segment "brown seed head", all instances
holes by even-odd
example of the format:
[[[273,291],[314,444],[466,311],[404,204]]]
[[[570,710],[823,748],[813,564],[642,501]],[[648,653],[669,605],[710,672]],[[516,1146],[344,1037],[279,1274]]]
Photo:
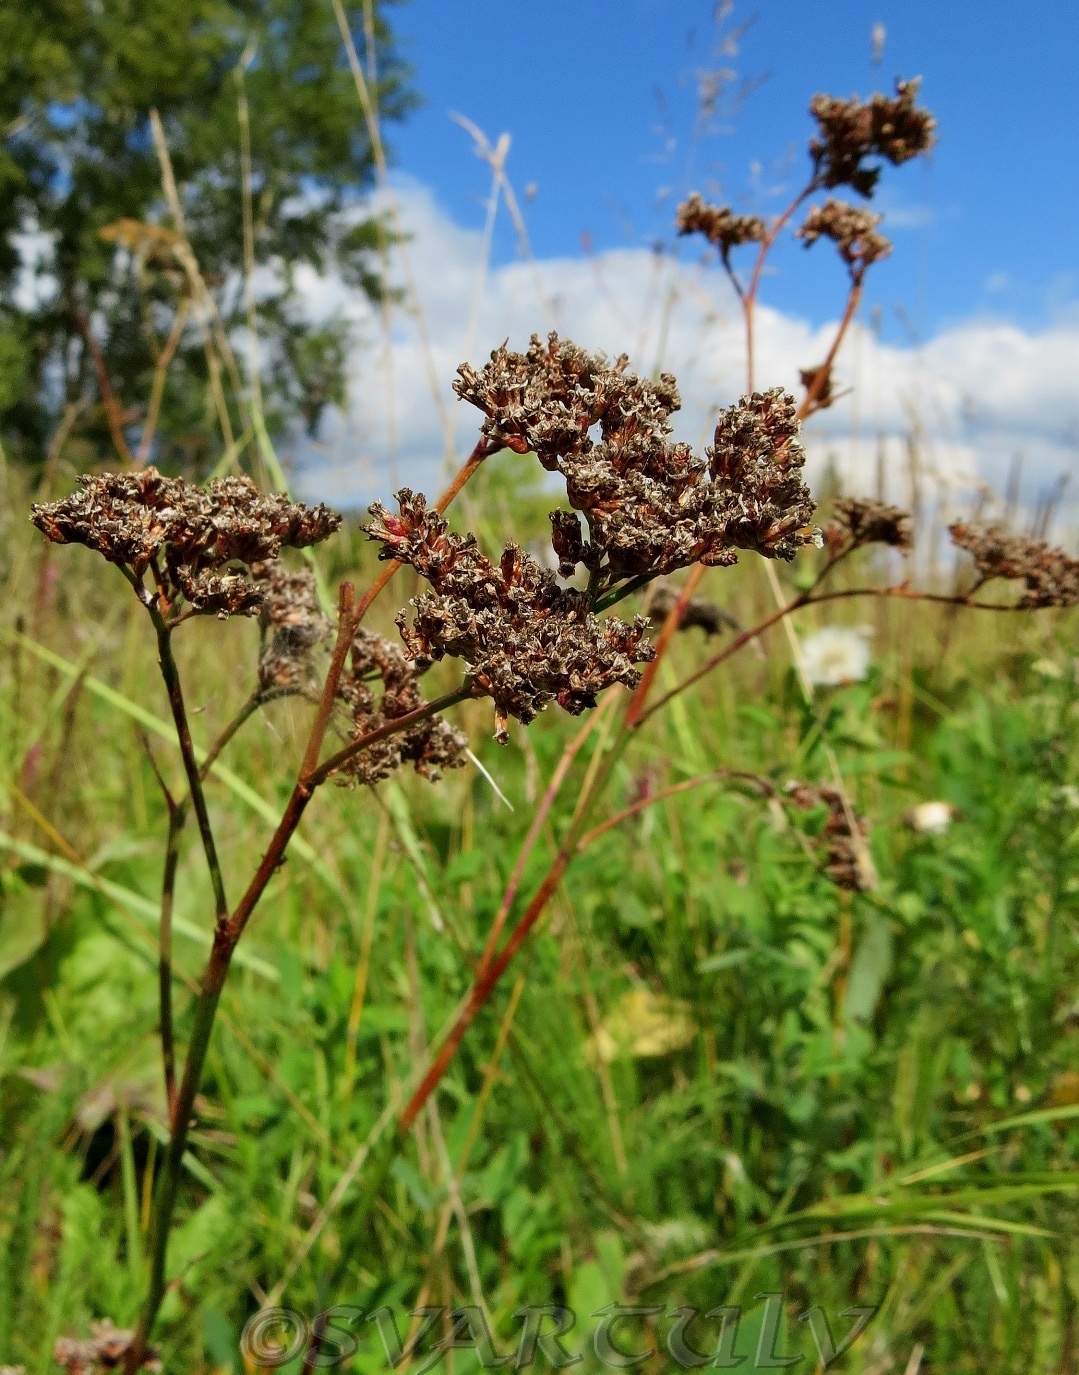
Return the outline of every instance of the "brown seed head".
[[[835,199],[829,199],[821,206],[814,206],[809,212],[803,225],[796,233],[807,248],[823,235],[835,242],[841,257],[856,277],[861,277],[871,264],[889,255],[893,249],[890,241],[875,230],[883,217]]]
[[[419,688],[416,667],[406,659],[398,645],[376,633],[360,627],[351,645],[349,670],[342,678],[337,694],[350,711],[349,737],[354,741],[425,705]],[[464,733],[435,715],[369,746],[343,766],[341,774],[371,786],[394,774],[405,762],[413,762],[416,772],[433,782],[439,779],[443,769],[462,767],[468,742]],[[377,681],[381,684],[381,701],[377,701],[371,684]]]
[[[817,184],[829,188],[850,184],[862,196],[872,196],[881,168],[863,164],[865,159],[876,156],[898,165],[928,151],[934,141],[935,121],[928,111],[915,104],[921,79],[908,81],[897,81],[895,98],[877,94],[864,103],[854,96],[848,101],[825,95],[816,95],[810,103],[810,112],[818,123],[818,135],[812,139],[809,146],[816,170]]]
[[[552,513],[552,537],[562,576],[570,576],[582,562],[605,588],[631,577],[651,577],[694,564],[727,565],[736,561],[735,547],[756,548],[767,556],[792,557],[794,550],[812,536],[807,524],[814,508],[801,480],[789,480],[803,464],[792,400],[777,392],[746,398],[721,418],[721,430],[749,408],[760,414],[767,429],[783,413],[782,455],[773,445],[773,470],[767,481],[759,462],[745,468],[755,486],[744,491],[725,481],[710,481],[707,466],[686,444],[670,442],[670,416],[681,405],[674,377],[644,380],[629,372],[624,356],[610,366],[602,355],[590,355],[552,334],[546,343],[534,337],[527,355],[497,349],[482,372],[461,368],[457,392],[485,411],[485,432],[491,440],[534,451],[544,468],[564,475],[569,504],[585,516],[585,527],[571,511]],[[777,526],[775,537],[747,541],[747,506],[766,532]],[[759,452],[763,434],[750,426],[749,438]],[[766,519],[760,503],[767,494],[770,503]],[[794,503],[789,511],[778,509],[783,500]]]
[[[725,541],[733,547],[790,560],[804,544],[819,543],[819,533],[811,524],[815,503],[801,477],[806,455],[797,439],[799,429],[794,398],[779,388],[745,397],[722,413],[716,428],[713,445],[707,452],[713,484],[723,516]]]
[[[108,561],[129,567],[139,578],[151,567],[161,595],[170,607],[182,598],[198,613],[255,615],[260,609],[263,594],[235,564],[251,564],[276,559],[282,547],[301,548],[324,540],[338,528],[342,519],[323,505],[311,508],[278,494],[264,494],[246,477],[219,478],[203,489],[178,478],[164,478],[153,467],[137,472],[81,476],[79,490],[60,502],[32,506],[31,521],[54,543],[80,543],[101,553]]]
[[[826,821],[815,842],[822,854],[824,871],[837,886],[852,891],[863,891],[868,887],[859,856],[859,845],[863,846],[870,829],[867,818],[855,814],[854,821],[858,831],[858,840],[853,836],[847,810],[841,793],[833,787],[793,781],[788,783],[785,792],[789,805],[808,811],[822,805],[826,810]]]
[[[909,549],[912,539],[911,514],[901,508],[868,498],[845,498],[838,501],[835,508],[835,523],[839,526],[840,542],[860,546],[872,543],[880,543],[904,550]]]
[[[308,567],[295,571],[276,561],[251,565],[250,572],[255,585],[261,593],[260,622],[262,641],[258,667],[259,687],[264,694],[287,693],[308,693],[314,689],[316,678],[311,652],[331,634],[333,625],[321,610],[314,574]]]
[[[709,204],[697,193],[692,193],[686,201],[679,205],[676,214],[676,226],[681,236],[699,233],[718,248],[725,262],[729,260],[729,253],[733,247],[753,242],[761,243],[767,234],[763,219],[757,216],[736,215],[727,207],[717,207]]]
[[[412,600],[415,613],[411,626],[402,613],[397,620],[409,657],[421,667],[448,655],[465,661],[478,692],[494,699],[498,738],[505,737],[505,720],[510,715],[526,724],[553,700],[573,715],[595,705],[597,694],[616,681],[632,687],[640,680],[635,665],[654,656],[644,636],[648,621],[638,616],[631,625],[613,617],[600,621],[592,614],[587,594],[560,587],[555,577],[515,545],[507,545],[497,565],[480,552],[474,536],[449,533],[445,518],[427,509],[425,499],[405,488],[397,494],[400,514],[395,516],[376,502],[367,533],[384,545],[381,557],[398,559],[413,566],[435,589]]]
[[[135,1334],[130,1331],[117,1329],[109,1319],[91,1324],[91,1337],[84,1341],[66,1337],[59,1338],[54,1345],[53,1361],[70,1375],[101,1375],[101,1372],[121,1369],[134,1341]],[[161,1363],[152,1349],[142,1359],[138,1369],[149,1372],[161,1372]]]
[[[953,543],[971,553],[982,582],[997,578],[1023,581],[1026,589],[1017,605],[1025,610],[1055,606],[1070,607],[1079,604],[1079,561],[1046,542],[1019,535],[1010,535],[995,527],[984,527],[972,522],[958,522],[949,527]]]

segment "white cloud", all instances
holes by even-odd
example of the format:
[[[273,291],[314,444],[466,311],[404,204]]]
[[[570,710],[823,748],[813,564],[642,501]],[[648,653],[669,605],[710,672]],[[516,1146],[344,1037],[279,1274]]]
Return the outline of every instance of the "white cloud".
[[[1013,453],[1024,452],[1024,493],[1029,502],[1075,462],[1079,424],[1079,319],[1066,319],[1035,334],[994,319],[976,319],[948,328],[918,348],[882,344],[867,328],[854,328],[838,359],[838,382],[852,394],[810,422],[806,436],[813,476],[831,454],[849,490],[874,491],[880,453],[888,498],[907,502],[913,481],[908,436],[917,438],[913,478],[925,502],[940,498],[946,510],[959,508],[982,483],[1001,488]],[[432,492],[450,460],[439,414],[446,415],[457,460],[470,448],[479,416],[453,396],[449,383],[463,358],[481,270],[482,234],[452,223],[422,186],[404,181],[395,193],[422,307],[422,327],[405,307],[394,308],[388,349],[376,311],[341,283],[307,273],[299,280],[312,316],[344,315],[357,329],[348,414],[330,423],[326,439],[300,454],[304,491],[349,506],[387,495],[396,479]],[[675,433],[697,445],[707,442],[713,408],[730,403],[744,388],[743,331],[738,305],[721,273],[634,248],[581,257],[514,263],[485,273],[469,360],[478,363],[502,340],[523,348],[530,334],[555,328],[586,347],[627,353],[638,372],[661,368],[677,375],[683,399]],[[757,313],[757,385],[783,385],[798,393],[798,370],[822,360],[835,324],[818,327],[766,304]]]

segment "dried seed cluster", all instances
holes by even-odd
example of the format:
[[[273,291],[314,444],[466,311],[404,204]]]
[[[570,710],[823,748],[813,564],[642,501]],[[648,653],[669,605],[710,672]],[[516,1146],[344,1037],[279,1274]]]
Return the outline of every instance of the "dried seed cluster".
[[[848,545],[861,546],[873,543],[879,543],[905,550],[910,547],[912,540],[912,517],[906,510],[871,498],[843,498],[836,503],[834,519],[824,528],[825,539],[830,548],[835,549]]]
[[[493,443],[535,454],[546,469],[564,475],[570,505],[585,515],[587,530],[572,511],[552,513],[553,542],[563,576],[571,576],[580,563],[590,571],[594,593],[628,578],[652,578],[692,564],[727,565],[736,562],[736,549],[752,549],[768,557],[792,558],[799,547],[813,539],[813,500],[800,477],[805,455],[799,443],[795,401],[780,389],[745,397],[721,414],[707,463],[695,456],[688,445],[670,442],[670,416],[681,405],[674,377],[664,374],[657,380],[640,379],[630,372],[624,355],[610,365],[603,354],[590,354],[553,334],[545,342],[534,336],[525,355],[500,347],[480,372],[463,364],[454,388],[486,414],[484,433]],[[589,431],[599,425],[598,443]]]
[[[350,712],[349,737],[355,741],[422,707],[425,703],[418,684],[416,666],[409,662],[396,644],[375,632],[360,628],[352,641],[348,674],[343,675],[337,693]],[[442,770],[462,766],[468,742],[464,733],[435,715],[375,743],[352,758],[341,768],[342,775],[372,786],[393,774],[406,762],[413,762],[416,772],[433,782],[439,780]],[[371,684],[377,680],[381,685],[381,701],[377,701]]]
[[[339,527],[342,518],[322,505],[311,508],[278,494],[264,494],[245,476],[214,480],[204,489],[177,478],[164,478],[152,467],[135,473],[108,473],[80,478],[80,489],[61,502],[33,505],[31,520],[53,542],[82,544],[101,553],[108,561],[128,567],[140,579],[151,569],[166,612],[184,601],[197,613],[255,615],[261,608],[264,592],[236,564],[249,565],[277,558],[282,547],[300,548],[323,541]]]
[[[740,631],[741,627],[736,619],[721,606],[704,598],[693,596],[685,607],[679,627],[681,632],[696,627],[701,628],[709,638],[726,630]],[[657,584],[647,602],[646,611],[654,626],[660,626],[677,604],[679,592],[676,587],[666,584]]]
[[[915,104],[921,79],[897,81],[895,97],[874,94],[866,103],[854,97],[847,101],[825,95],[814,96],[809,110],[817,121],[819,134],[810,141],[810,154],[814,161],[816,183],[827,188],[850,184],[861,196],[871,196],[880,174],[880,167],[864,165],[866,157],[880,157],[897,166],[929,150],[933,142],[935,123],[931,113]]]
[[[84,1341],[63,1336],[56,1341],[53,1356],[53,1361],[70,1375],[99,1375],[103,1371],[120,1369],[134,1341],[134,1332],[117,1329],[109,1319],[100,1322],[91,1324],[91,1337]],[[140,1370],[151,1372],[161,1372],[161,1363],[152,1352],[142,1359]]]
[[[1070,607],[1079,604],[1079,561],[1047,542],[1020,535],[1010,535],[995,527],[985,527],[974,523],[958,522],[949,527],[953,543],[971,553],[982,583],[994,578],[1023,580],[1026,590],[1017,605],[1024,610],[1051,607]]]
[[[264,695],[310,692],[315,687],[316,677],[312,651],[332,633],[333,625],[321,610],[314,575],[308,567],[296,572],[276,561],[251,565],[250,572],[255,585],[261,591],[260,624],[262,639],[258,667],[258,686]]]
[[[700,234],[719,249],[724,262],[728,262],[731,248],[752,242],[761,243],[766,237],[765,223],[759,216],[735,215],[729,207],[717,207],[705,202],[698,193],[692,193],[686,201],[679,205],[676,214],[676,226],[680,235]]]
[[[859,858],[859,847],[863,848],[870,831],[868,820],[864,816],[854,815],[854,822],[858,832],[857,842],[853,834],[842,794],[837,789],[827,785],[815,785],[794,781],[787,784],[785,792],[789,804],[799,809],[808,811],[820,806],[826,807],[827,817],[823,829],[816,838],[816,844],[822,853],[824,873],[839,887],[852,891],[864,891],[869,885]]]
[[[554,576],[512,543],[495,565],[480,552],[474,536],[449,533],[444,517],[426,507],[425,498],[405,488],[396,495],[401,513],[393,515],[378,502],[371,507],[370,536],[384,545],[380,556],[408,562],[435,589],[412,600],[415,613],[410,626],[403,613],[396,619],[410,657],[421,668],[447,655],[465,660],[477,691],[495,700],[496,736],[504,741],[509,715],[527,724],[552,700],[574,715],[596,704],[597,693],[616,681],[632,687],[640,678],[634,664],[649,660],[654,653],[644,637],[648,622],[639,616],[631,625],[613,617],[600,622],[592,613],[588,594],[560,587]]]
[[[835,243],[842,258],[856,279],[860,279],[871,264],[889,255],[893,249],[890,241],[875,230],[883,217],[830,197],[822,206],[814,206],[809,212],[803,224],[796,234],[808,248],[822,236],[830,239]]]

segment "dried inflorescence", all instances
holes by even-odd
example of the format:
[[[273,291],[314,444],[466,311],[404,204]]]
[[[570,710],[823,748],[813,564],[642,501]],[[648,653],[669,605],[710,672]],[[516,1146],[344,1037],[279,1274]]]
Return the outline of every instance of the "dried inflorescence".
[[[721,412],[712,447],[708,448],[709,470],[722,512],[723,538],[732,548],[753,550],[765,556],[792,560],[801,546],[820,543],[819,531],[811,524],[815,503],[801,476],[806,454],[797,440],[799,425],[795,400],[779,387],[763,393],[754,393]]]
[[[835,243],[841,256],[855,278],[860,279],[871,264],[889,255],[893,249],[890,241],[875,229],[883,217],[830,197],[822,206],[814,206],[809,212],[802,226],[796,233],[808,247],[821,237],[827,237]]]
[[[848,546],[862,546],[873,543],[881,543],[906,551],[912,544],[912,516],[903,509],[872,498],[843,498],[836,502],[834,519],[824,528],[825,542],[834,550]]]
[[[121,1369],[135,1340],[135,1334],[130,1331],[117,1329],[109,1319],[91,1324],[91,1337],[84,1341],[63,1336],[56,1341],[53,1356],[53,1361],[70,1375],[99,1375],[104,1371]],[[161,1364],[154,1353],[150,1350],[140,1362],[139,1369],[148,1372],[161,1372]]]
[[[53,542],[83,544],[142,579],[148,569],[152,572],[164,613],[184,602],[197,614],[255,615],[262,606],[263,592],[236,564],[250,565],[276,559],[282,547],[302,548],[323,541],[339,527],[342,518],[322,505],[311,508],[279,494],[264,494],[246,477],[219,478],[203,489],[178,478],[164,478],[153,467],[137,472],[82,476],[80,489],[63,501],[32,506],[32,522]]]
[[[682,631],[696,627],[702,629],[707,637],[729,630],[739,631],[741,627],[736,619],[721,606],[702,597],[691,597],[684,609],[679,626]],[[647,602],[646,611],[653,626],[661,626],[677,603],[680,590],[666,583],[655,586]]]
[[[416,666],[408,661],[398,645],[379,634],[360,627],[353,638],[348,669],[339,683],[338,695],[350,712],[349,738],[358,740],[425,705],[418,683]],[[433,782],[439,780],[444,769],[463,766],[468,739],[460,730],[434,715],[378,741],[351,758],[340,770],[342,775],[372,786],[393,774],[406,762],[413,762],[416,772]],[[381,686],[381,700],[377,700],[372,684],[377,681]]]
[[[613,617],[600,622],[592,613],[588,594],[560,587],[555,577],[515,545],[508,545],[497,565],[479,551],[474,536],[449,533],[445,518],[427,508],[423,497],[404,489],[396,495],[401,512],[394,516],[378,503],[370,507],[374,519],[367,532],[384,545],[380,555],[410,564],[435,589],[414,599],[415,616],[410,626],[402,612],[397,621],[410,658],[422,667],[447,655],[465,660],[476,692],[494,699],[497,737],[505,740],[507,716],[527,723],[552,700],[574,715],[595,704],[598,693],[616,681],[632,687],[640,680],[635,664],[649,660],[654,653],[644,637],[648,622],[639,616],[631,625]]]
[[[674,377],[644,380],[629,372],[625,356],[611,363],[553,335],[545,342],[534,336],[525,355],[498,348],[481,372],[463,365],[455,384],[458,394],[485,412],[484,433],[492,443],[535,453],[544,468],[564,475],[570,505],[585,515],[586,530],[572,511],[552,513],[553,541],[563,576],[570,576],[582,562],[591,574],[593,591],[604,590],[627,578],[649,579],[700,562],[706,565],[732,565],[740,548],[788,559],[813,537],[813,501],[800,476],[805,454],[798,443],[795,401],[779,389],[746,397],[721,414],[708,464],[695,456],[688,445],[670,442],[670,417],[681,405]],[[598,443],[589,431],[599,425]]]
[[[799,370],[800,381],[807,393],[814,392],[812,406],[813,411],[825,409],[831,406],[837,398],[833,388],[834,377],[832,367],[828,364],[823,364]],[[823,370],[824,376],[822,381],[817,382]]]
[[[332,633],[333,625],[321,610],[314,573],[308,568],[292,571],[278,561],[251,564],[250,572],[255,585],[261,592],[260,625],[262,639],[258,667],[258,683],[263,696],[311,692],[317,681],[312,651]]]
[[[897,166],[929,150],[933,142],[935,123],[931,113],[915,104],[921,79],[897,81],[895,97],[876,94],[864,103],[854,96],[848,101],[825,95],[814,96],[809,108],[818,125],[818,135],[810,141],[810,154],[815,162],[815,184],[829,188],[850,184],[861,196],[872,196],[881,168],[865,165],[865,159],[878,156]]]
[[[1050,607],[1070,607],[1079,604],[1079,561],[1044,541],[1020,535],[1010,535],[1000,529],[966,522],[957,522],[948,528],[954,543],[972,554],[979,576],[979,584],[994,578],[1024,581],[1026,590],[1016,605],[1024,610]]]
[[[686,201],[679,205],[676,214],[676,226],[680,235],[700,234],[719,249],[725,263],[729,262],[729,255],[732,248],[749,243],[762,243],[767,235],[764,220],[757,216],[736,215],[727,207],[717,207],[705,202],[698,193],[692,193]]]
[[[816,785],[793,781],[787,784],[785,795],[790,805],[806,811],[822,806],[826,809],[827,819],[815,841],[822,853],[824,871],[836,886],[851,891],[866,891],[874,886],[863,857],[870,828],[867,819],[849,811],[842,793],[836,788],[824,784]],[[852,831],[851,818],[858,833]]]

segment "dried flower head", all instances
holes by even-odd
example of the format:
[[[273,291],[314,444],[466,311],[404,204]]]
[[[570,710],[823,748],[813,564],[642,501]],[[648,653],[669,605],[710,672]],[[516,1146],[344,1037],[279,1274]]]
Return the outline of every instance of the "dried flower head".
[[[316,680],[311,652],[331,634],[333,625],[321,610],[314,574],[309,567],[294,572],[278,561],[251,564],[250,573],[255,585],[261,592],[260,625],[262,640],[258,668],[259,688],[264,695],[307,692],[313,689]]]
[[[695,456],[688,445],[670,442],[670,416],[681,405],[673,376],[644,380],[629,372],[624,356],[610,366],[602,354],[591,355],[552,334],[546,343],[535,336],[526,355],[498,349],[481,373],[462,366],[456,390],[488,415],[484,432],[494,441],[534,452],[545,469],[564,475],[569,504],[585,516],[585,527],[571,510],[552,513],[553,542],[563,576],[570,576],[581,562],[590,571],[592,591],[598,595],[626,578],[648,579],[697,563],[728,566],[737,560],[737,548],[754,549],[768,557],[791,558],[801,545],[814,540],[813,501],[799,474],[804,463],[793,399],[779,390],[747,396],[721,415],[710,465]]]
[[[278,494],[264,494],[246,477],[221,478],[200,489],[181,478],[164,478],[153,467],[137,472],[82,476],[80,489],[61,502],[33,505],[31,520],[53,542],[82,544],[101,553],[108,561],[125,566],[139,579],[150,569],[166,612],[183,600],[197,613],[257,615],[264,593],[235,564],[249,565],[277,558],[282,547],[300,548],[323,541],[339,527],[342,519],[323,505],[311,508]]]
[[[709,204],[697,193],[692,193],[687,200],[678,206],[675,224],[681,236],[699,233],[719,249],[724,261],[728,262],[731,249],[742,244],[763,242],[767,233],[764,222],[759,216],[735,215],[729,207],[717,207]]]
[[[897,166],[929,150],[933,142],[935,121],[928,111],[915,104],[921,80],[917,78],[909,81],[897,81],[895,97],[874,94],[866,103],[854,96],[848,101],[825,95],[816,95],[810,103],[810,112],[818,123],[818,134],[809,144],[817,184],[829,188],[850,184],[860,195],[871,197],[880,173],[879,167],[865,165],[865,158],[880,157]]]
[[[348,673],[342,676],[337,695],[347,706],[351,716],[349,738],[357,740],[424,705],[415,666],[406,659],[399,646],[375,632],[360,627],[352,642]],[[406,762],[413,762],[416,772],[433,782],[438,780],[443,769],[463,766],[468,739],[460,730],[434,715],[369,746],[346,763],[341,770],[342,775],[372,786],[393,774]],[[377,680],[381,685],[381,699],[377,701],[371,684]]]
[[[995,527],[985,527],[974,523],[958,522],[949,527],[953,542],[973,555],[980,583],[996,578],[1024,581],[1026,591],[1017,604],[1021,609],[1034,609],[1054,606],[1069,607],[1079,604],[1079,561],[1047,542],[1020,535],[1010,535]]]
[[[684,609],[679,628],[682,632],[694,627],[701,628],[708,637],[729,630],[739,631],[741,627],[737,620],[719,605],[702,597],[692,597]],[[647,602],[646,611],[654,627],[661,625],[676,605],[679,595],[678,588],[667,584],[660,584],[655,586]]]
[[[91,1324],[91,1337],[84,1341],[66,1337],[59,1338],[55,1343],[53,1361],[71,1375],[99,1375],[103,1371],[119,1369],[123,1365],[135,1339],[135,1334],[130,1331],[117,1329],[109,1319]],[[150,1372],[161,1372],[161,1363],[151,1350],[142,1359],[139,1369]]]
[[[832,366],[826,364],[798,370],[800,381],[807,393],[815,389],[812,405],[814,411],[825,409],[831,406],[837,398],[833,389],[834,377]],[[817,381],[823,371],[824,375],[822,381]]]
[[[841,545],[862,546],[873,543],[880,543],[904,550],[910,549],[912,539],[912,516],[904,509],[870,498],[844,498],[835,503],[834,530],[825,529],[826,540]]]
[[[435,589],[412,600],[416,612],[410,626],[402,612],[397,621],[410,658],[422,667],[447,655],[465,660],[476,691],[495,700],[497,738],[504,740],[507,716],[527,723],[552,700],[574,715],[595,704],[598,693],[616,681],[632,687],[640,678],[634,664],[647,661],[654,653],[644,637],[648,622],[639,616],[632,625],[613,617],[598,621],[586,593],[561,588],[553,575],[515,545],[508,545],[497,565],[480,553],[474,536],[449,533],[445,518],[427,509],[425,499],[405,488],[396,495],[401,514],[392,516],[379,502],[370,508],[374,519],[367,532],[384,545],[380,556],[408,562]]]
[[[826,810],[826,821],[815,842],[822,853],[824,871],[836,886],[851,891],[865,891],[873,886],[861,857],[870,828],[866,818],[849,812],[841,791],[828,785],[815,785],[793,781],[788,783],[785,792],[790,805],[806,812],[822,805]],[[852,833],[851,816],[858,835]]]
[[[797,440],[799,429],[795,399],[778,387],[766,392],[747,396],[721,413],[715,432],[713,446],[707,450],[710,472],[722,514],[723,538],[729,546],[789,560],[806,544],[820,544],[819,531],[811,524],[815,503],[801,476],[806,454]]]
[[[883,217],[830,197],[822,206],[814,206],[809,212],[802,226],[796,233],[808,248],[820,237],[827,237],[835,243],[841,256],[855,278],[860,278],[871,264],[889,255],[893,249],[890,241],[875,230]]]

